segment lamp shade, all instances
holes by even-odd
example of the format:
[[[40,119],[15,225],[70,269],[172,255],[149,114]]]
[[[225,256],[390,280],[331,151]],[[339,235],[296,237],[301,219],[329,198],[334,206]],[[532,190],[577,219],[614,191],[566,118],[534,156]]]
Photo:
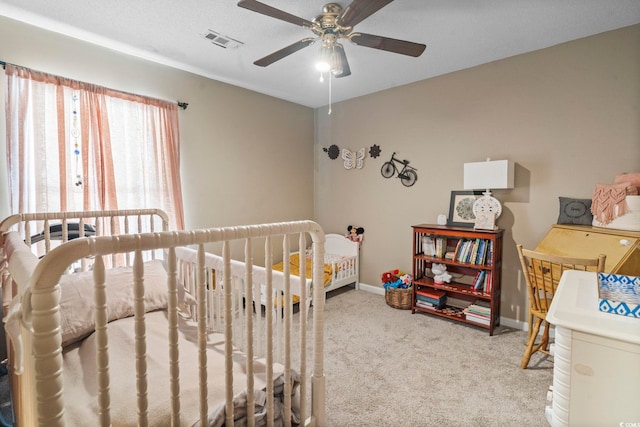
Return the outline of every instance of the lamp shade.
[[[490,160],[482,162],[464,163],[464,189],[470,190],[479,189],[508,189],[514,187],[514,166],[513,162],[506,160],[501,160],[493,161]]]

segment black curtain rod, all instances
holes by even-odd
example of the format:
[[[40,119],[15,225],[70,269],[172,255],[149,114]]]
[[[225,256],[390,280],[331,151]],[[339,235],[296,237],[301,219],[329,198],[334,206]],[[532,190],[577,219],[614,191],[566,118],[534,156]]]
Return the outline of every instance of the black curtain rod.
[[[184,110],[186,110],[188,106],[188,103],[179,101],[177,101],[177,103],[178,107]],[[6,62],[2,61],[0,61],[0,66],[4,69],[6,69]]]

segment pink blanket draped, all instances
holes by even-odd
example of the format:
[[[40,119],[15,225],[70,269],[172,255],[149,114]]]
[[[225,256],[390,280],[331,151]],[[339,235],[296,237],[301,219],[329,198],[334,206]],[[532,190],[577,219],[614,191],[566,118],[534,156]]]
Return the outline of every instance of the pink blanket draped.
[[[628,213],[629,210],[626,201],[626,195],[638,195],[637,187],[625,182],[617,184],[597,184],[593,194],[591,211],[596,220],[604,224],[608,224],[616,218]]]

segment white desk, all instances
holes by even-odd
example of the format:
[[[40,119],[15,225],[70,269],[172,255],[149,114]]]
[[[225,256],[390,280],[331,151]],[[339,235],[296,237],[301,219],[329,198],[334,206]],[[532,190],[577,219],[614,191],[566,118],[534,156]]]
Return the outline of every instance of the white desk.
[[[554,374],[551,405],[547,414],[550,423],[553,427],[566,426],[598,426],[640,425],[640,319],[606,313],[598,311],[597,273],[567,270],[563,275],[547,316],[547,321],[555,326]]]

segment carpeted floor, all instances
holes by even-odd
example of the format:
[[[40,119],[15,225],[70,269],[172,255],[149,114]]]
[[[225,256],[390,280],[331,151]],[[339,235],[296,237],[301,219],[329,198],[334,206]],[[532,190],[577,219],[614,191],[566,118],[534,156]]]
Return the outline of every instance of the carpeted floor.
[[[546,391],[552,382],[553,360],[535,354],[527,370],[519,370],[527,332],[500,327],[490,337],[487,330],[424,314],[411,314],[410,310],[400,310],[389,307],[382,296],[347,287],[333,292],[326,300],[325,315],[325,360],[327,426],[334,427],[456,426],[491,427],[509,426],[528,427],[547,426],[544,414]],[[11,420],[6,375],[0,375],[0,415],[6,420]],[[308,339],[310,349],[314,340]]]
[[[386,305],[383,296],[351,289],[328,297],[325,310],[325,370],[327,389],[327,407],[328,425],[337,427],[360,426],[508,426],[531,427],[548,425],[545,419],[546,391],[552,382],[553,360],[535,354],[527,370],[519,369],[527,333],[500,326],[491,337],[486,330],[425,314],[411,314],[411,310],[397,310]]]

